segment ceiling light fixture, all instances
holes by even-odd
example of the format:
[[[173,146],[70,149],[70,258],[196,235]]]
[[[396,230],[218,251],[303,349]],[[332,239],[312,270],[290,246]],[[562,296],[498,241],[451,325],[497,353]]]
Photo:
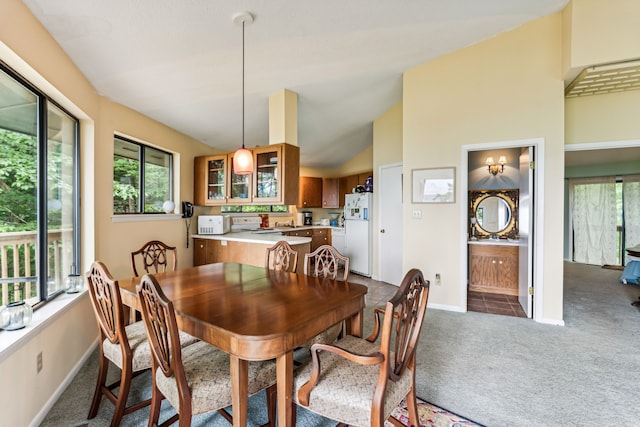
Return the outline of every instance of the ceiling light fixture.
[[[495,176],[499,173],[503,173],[504,171],[504,166],[507,162],[505,156],[500,156],[498,162],[498,164],[495,164],[493,157],[488,157],[486,161],[486,165],[488,166],[489,173]]]
[[[233,22],[238,25],[242,24],[242,147],[235,152],[233,159],[233,170],[236,175],[245,175],[253,173],[253,154],[249,150],[245,148],[245,65],[245,25],[249,25],[253,22],[254,18],[252,14],[248,12],[240,12],[233,16]]]

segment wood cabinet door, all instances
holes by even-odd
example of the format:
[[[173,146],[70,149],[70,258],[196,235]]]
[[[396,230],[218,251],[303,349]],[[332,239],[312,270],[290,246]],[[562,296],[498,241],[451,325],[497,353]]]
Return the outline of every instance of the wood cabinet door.
[[[322,178],[314,177],[301,177],[300,178],[299,194],[297,208],[313,208],[322,206]]]
[[[243,175],[238,175],[233,172],[233,161],[234,153],[229,153],[227,156],[228,160],[227,162],[229,167],[228,180],[228,188],[227,192],[228,196],[228,203],[232,205],[238,205],[251,203],[253,201],[252,186],[253,174]]]
[[[470,245],[469,268],[469,284],[470,290],[480,292],[497,293],[509,295],[518,295],[518,246],[484,245]]]
[[[227,154],[222,155],[206,156],[201,156],[194,158],[194,204],[201,206],[208,206],[225,204],[227,201],[227,190],[226,186],[228,174]]]
[[[206,264],[206,239],[193,238],[193,243],[194,247],[193,252],[193,265],[198,266]]]
[[[322,178],[322,208],[339,208],[339,199],[340,195],[339,190],[339,178]]]
[[[311,250],[312,251],[316,250],[319,247],[323,245],[329,245],[331,244],[330,240],[330,236],[329,229],[313,229],[312,235]]]

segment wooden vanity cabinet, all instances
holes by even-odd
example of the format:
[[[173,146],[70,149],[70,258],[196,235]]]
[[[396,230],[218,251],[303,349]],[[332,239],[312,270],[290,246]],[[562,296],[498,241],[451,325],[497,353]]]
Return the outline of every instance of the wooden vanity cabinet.
[[[504,294],[518,296],[518,285],[519,275],[518,268],[519,250],[518,246],[514,246],[485,244],[469,244],[469,291]]]

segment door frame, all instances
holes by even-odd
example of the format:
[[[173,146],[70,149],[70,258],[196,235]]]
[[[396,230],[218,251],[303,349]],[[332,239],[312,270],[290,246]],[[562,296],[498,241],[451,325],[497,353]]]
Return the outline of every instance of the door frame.
[[[544,260],[542,251],[544,247],[544,219],[542,214],[544,210],[544,168],[545,138],[540,138],[525,139],[489,142],[463,145],[461,149],[461,160],[460,199],[461,203],[460,230],[464,230],[460,235],[460,251],[461,255],[460,270],[460,307],[463,312],[467,312],[468,276],[468,240],[467,232],[468,200],[468,156],[471,151],[493,150],[497,149],[516,148],[534,146],[535,156],[534,190],[532,195],[534,208],[531,217],[534,225],[533,240],[533,248],[532,285],[534,289],[533,302],[533,320],[543,323],[543,304],[544,282],[543,278]]]

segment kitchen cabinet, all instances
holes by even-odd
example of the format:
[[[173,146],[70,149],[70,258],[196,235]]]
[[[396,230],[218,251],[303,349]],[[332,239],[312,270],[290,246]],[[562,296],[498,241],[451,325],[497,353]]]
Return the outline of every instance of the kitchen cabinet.
[[[322,208],[336,208],[340,207],[340,199],[339,186],[340,178],[322,178]]]
[[[312,229],[308,229],[294,230],[286,232],[283,232],[283,235],[291,236],[306,237],[311,237],[312,240],[310,250],[312,252],[322,245],[331,245],[330,229],[326,228],[314,228]],[[299,259],[298,263],[304,262],[304,259]]]
[[[346,176],[340,178],[339,185],[339,205],[340,207],[344,206],[345,195],[352,193],[354,188],[355,188],[359,185],[365,185],[366,180],[369,176],[373,176],[373,172],[363,172],[363,173]]]
[[[297,208],[317,208],[322,207],[322,194],[323,182],[322,178],[314,177],[299,177],[299,194],[297,204]]]
[[[292,205],[297,203],[299,184],[299,147],[283,143],[253,148],[254,161],[253,188],[253,204],[283,204]]]
[[[249,175],[237,175],[233,173],[233,153],[195,157],[194,162],[194,204],[204,206],[231,204],[236,205],[240,204],[269,205],[283,204],[292,205],[297,203],[299,181],[299,147],[283,143],[249,149],[254,155],[254,173]]]
[[[194,248],[193,255],[193,265],[196,266],[203,265],[215,262],[214,259],[214,247],[213,240],[208,239],[194,238],[193,241]]]
[[[226,185],[228,173],[228,160],[226,154],[196,157],[194,160],[194,204],[203,206],[220,205],[226,203],[227,195],[227,190]]]
[[[330,230],[331,229],[323,228],[321,229],[313,229],[312,235],[311,250],[312,252],[318,248],[323,245],[331,245]]]
[[[510,295],[518,295],[518,246],[491,244],[469,244],[469,290],[479,292],[496,293]]]

